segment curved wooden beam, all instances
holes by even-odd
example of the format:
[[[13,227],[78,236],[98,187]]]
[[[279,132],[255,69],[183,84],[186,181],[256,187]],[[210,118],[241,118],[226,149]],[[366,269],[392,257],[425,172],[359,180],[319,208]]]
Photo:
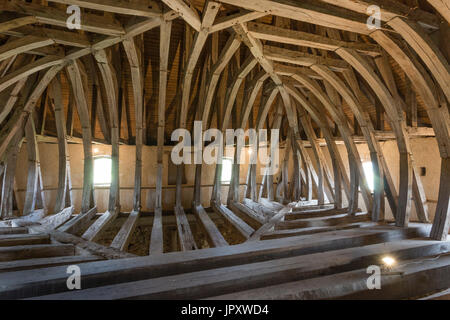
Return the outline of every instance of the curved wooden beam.
[[[441,15],[441,16],[445,18],[445,19],[450,25],[450,4],[445,0],[427,0],[427,2],[433,6]]]
[[[225,110],[224,111],[224,117],[222,123],[221,130],[225,131],[228,126],[232,110],[239,90],[242,83],[246,77],[250,72],[257,64],[257,60],[253,56],[249,56],[244,62],[232,81],[231,85],[227,89],[226,99],[224,105]]]
[[[40,161],[38,144],[36,138],[36,132],[32,113],[30,113],[25,128],[25,135],[27,142],[28,165],[27,186],[23,210],[23,215],[28,215],[36,209],[41,209],[42,207],[44,211],[44,215],[46,215],[47,209],[45,205],[45,198],[43,188],[42,174],[40,168]]]
[[[344,188],[347,199],[350,199],[350,192],[348,176],[347,175],[338,150],[335,142],[330,131],[325,115],[318,110],[309,102],[303,94],[287,83],[285,86],[291,96],[300,103],[303,107],[310,115],[312,119],[321,129],[326,140],[328,149],[331,157],[335,159],[337,163],[343,179],[344,184]],[[310,171],[313,176],[312,177],[317,187],[318,181],[317,177],[318,176],[314,177],[314,172],[313,168],[310,168]],[[311,167],[308,162],[307,158],[306,158],[307,162],[306,164]],[[335,171],[335,176],[337,175],[337,171]],[[305,157],[307,157],[306,153]]]
[[[84,163],[83,186],[82,196],[81,213],[85,213],[95,206],[93,182],[93,168],[92,145],[92,136],[91,129],[88,106],[86,98],[86,89],[83,82],[80,69],[81,66],[79,61],[75,61],[68,65],[66,69],[71,86],[79,117],[81,123],[83,140],[84,158]]]
[[[31,75],[32,74],[51,67],[61,64],[63,61],[61,57],[55,56],[47,56],[35,61],[16,70],[8,74],[0,79],[0,92],[7,88],[11,85]]]
[[[7,59],[15,55],[19,54],[39,48],[51,45],[55,43],[52,39],[30,35],[31,36],[27,36],[10,41],[0,47],[0,61]]]
[[[358,150],[351,136],[351,134],[347,120],[331,101],[314,80],[309,79],[307,76],[300,74],[295,74],[291,77],[298,81],[310,90],[323,105],[330,114],[337,125],[346,146],[350,162],[354,161],[360,177],[362,181],[362,194],[366,207],[369,212],[372,210],[372,198],[371,193],[368,187]]]
[[[143,131],[144,84],[142,54],[142,40],[134,39],[127,39],[122,42],[126,53],[130,67],[132,80],[135,113],[136,145],[135,177],[135,182],[133,198],[133,210],[139,212],[141,208],[141,191],[142,169],[142,155]],[[161,26],[161,30],[164,28],[165,22]]]
[[[204,105],[201,118],[202,120],[202,125],[206,128],[214,95],[220,76],[227,65],[239,47],[241,43],[240,39],[235,35],[231,35],[228,40],[219,57],[217,62],[214,65],[211,71],[211,74],[208,81],[206,92]]]
[[[436,137],[441,155],[443,158],[450,157],[450,119],[448,109],[439,107],[439,104],[432,80],[428,76],[426,70],[408,56],[402,48],[385,33],[381,31],[376,31],[371,34],[372,38],[380,44],[383,48],[399,65],[408,77],[415,91],[421,96],[424,101],[424,106],[427,112],[433,127],[435,130]]]
[[[352,50],[341,48],[335,51],[339,55],[353,66],[370,85],[380,100],[391,122],[394,131],[397,138],[397,142],[400,154],[400,182],[396,224],[403,227],[408,225],[410,210],[412,190],[412,156],[409,144],[409,140],[406,129],[406,124],[401,115],[400,107],[387,88],[378,77],[374,71],[359,54]]]
[[[111,128],[111,143],[112,147],[111,156],[111,183],[110,187],[108,208],[109,212],[118,212],[120,207],[119,170],[119,130],[118,107],[118,86],[116,72],[113,68],[109,57],[105,51],[101,50],[96,52],[94,56],[97,62],[103,80],[104,90],[108,104],[109,117]]]
[[[368,113],[364,110],[355,96],[340,78],[332,71],[327,66],[315,65],[310,68],[321,75],[325,81],[329,82],[344,99],[350,107],[357,119],[367,143],[372,156],[372,162],[374,170],[374,199],[372,211],[372,219],[377,222],[380,218],[380,213],[382,197],[382,190],[383,172],[379,169],[382,162],[385,162],[380,146],[374,135],[374,129]]]
[[[67,136],[65,120],[64,107],[62,99],[62,91],[60,82],[60,78],[56,78],[52,80],[49,86],[50,105],[54,108],[56,126],[58,139],[58,156],[59,160],[58,171],[58,186],[54,210],[55,213],[61,212],[65,208],[73,205],[73,201],[70,168],[70,158],[67,143]]]
[[[187,113],[189,106],[189,98],[193,74],[194,69],[198,61],[198,59],[203,48],[208,36],[208,29],[213,23],[214,19],[217,14],[220,7],[220,4],[210,1],[208,1],[204,13],[200,30],[196,33],[195,37],[194,42],[190,50],[188,60],[184,72],[182,87],[182,93],[180,118],[180,128],[186,128],[186,123]]]
[[[28,99],[25,104],[16,107],[13,114],[8,122],[0,131],[0,158],[2,157],[8,145],[19,129],[24,127],[25,122],[28,116],[35,106],[42,94],[42,93],[57,73],[62,69],[62,65],[58,65],[51,68],[45,73],[34,88]]]
[[[264,82],[269,76],[264,70],[261,70],[251,81],[246,91],[244,99],[242,116],[240,122],[240,128],[245,129],[247,123],[250,115],[250,112],[253,106],[256,99],[258,93],[262,86]],[[273,89],[268,97],[266,103],[262,104],[263,108],[261,113],[257,115],[258,117],[256,125],[256,130],[262,129],[268,113],[269,109],[273,102],[278,92],[273,93]]]

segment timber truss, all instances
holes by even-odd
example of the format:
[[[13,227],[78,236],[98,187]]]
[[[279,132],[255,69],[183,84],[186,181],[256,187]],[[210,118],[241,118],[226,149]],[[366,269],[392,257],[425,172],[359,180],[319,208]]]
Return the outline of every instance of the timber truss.
[[[159,34],[159,52],[156,135],[157,153],[157,171],[154,208],[149,254],[163,253],[162,178],[169,74],[175,63],[169,56],[174,19],[183,19],[186,30],[185,47],[178,56],[180,74],[176,128],[190,128],[193,120],[202,121],[204,129],[215,123],[222,132],[229,128],[287,128],[284,143],[285,155],[278,178],[266,173],[259,189],[256,180],[256,165],[249,166],[244,201],[239,200],[239,164],[233,165],[233,175],[225,205],[221,198],[221,165],[217,165],[210,204],[214,213],[226,220],[248,241],[302,234],[290,229],[319,226],[303,222],[293,208],[301,204],[311,219],[316,214],[334,216],[331,225],[384,221],[384,202],[386,197],[398,227],[407,228],[413,201],[421,222],[430,222],[427,201],[411,148],[410,137],[426,132],[436,137],[441,158],[441,173],[437,205],[430,236],[434,240],[446,240],[450,222],[450,119],[449,114],[450,78],[448,61],[430,34],[449,25],[450,14],[444,0],[427,0],[436,13],[391,0],[305,0],[234,0],[206,1],[202,8],[181,0],[145,1],[129,0],[60,0],[40,1],[0,0],[0,34],[8,37],[0,47],[0,150],[2,186],[0,213],[3,219],[12,219],[14,214],[14,173],[21,144],[26,138],[29,164],[26,195],[20,220],[32,220],[64,234],[79,234],[79,241],[95,242],[120,215],[119,144],[124,143],[121,135],[123,80],[121,65],[116,59],[120,50],[125,52],[131,76],[135,133],[128,124],[128,142],[136,145],[135,178],[133,208],[110,245],[113,250],[126,251],[132,234],[141,216],[142,147],[149,142],[145,95],[144,33]],[[43,136],[43,111],[48,106],[53,109],[59,150],[59,182],[55,207],[47,207],[39,162],[38,141],[52,138]],[[106,143],[112,146],[112,178],[107,211],[98,217],[94,197],[92,143]],[[201,202],[202,165],[196,165],[192,212],[206,231],[212,248],[229,245]],[[183,167],[178,165],[174,210],[181,251],[198,249],[183,204]],[[72,216],[74,205],[70,173],[69,142],[83,143],[84,173],[80,214]],[[400,157],[400,183],[397,189],[378,141],[388,137],[396,140]],[[358,142],[368,143],[374,172],[374,192],[368,187],[357,146]],[[65,28],[67,16],[64,9],[68,4],[82,7],[81,30],[71,31]],[[378,4],[381,9],[381,27],[373,30],[367,27],[367,7]],[[395,82],[399,69],[410,85],[412,94],[402,95]],[[418,99],[432,127],[418,127]],[[65,113],[62,79],[70,86],[70,112]],[[347,152],[350,170],[348,175],[337,146],[343,143]],[[72,134],[74,107],[77,112],[81,130],[80,138]],[[288,174],[288,160],[291,153],[294,159],[294,174]],[[360,191],[367,212],[358,211]],[[97,120],[104,138],[94,137]],[[324,144],[331,160],[328,164],[322,149]],[[243,98],[238,93],[245,82]],[[348,206],[343,207],[343,195],[347,198]],[[219,48],[220,37],[227,40]],[[312,148],[312,157],[305,148]]]

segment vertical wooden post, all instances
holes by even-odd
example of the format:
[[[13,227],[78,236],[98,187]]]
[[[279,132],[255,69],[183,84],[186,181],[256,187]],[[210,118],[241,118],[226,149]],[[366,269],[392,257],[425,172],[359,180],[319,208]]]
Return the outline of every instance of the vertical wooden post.
[[[107,54],[104,50],[99,50],[94,55],[98,65],[103,81],[104,91],[108,105],[109,118],[111,127],[111,143],[112,147],[111,152],[111,181],[108,206],[108,212],[118,212],[120,209],[120,198],[119,165],[119,129],[118,106],[118,86],[116,73]]]
[[[13,194],[15,172],[17,161],[17,156],[20,151],[24,133],[23,129],[19,129],[13,138],[13,139],[7,149],[7,154],[5,164],[1,194],[0,211],[0,218],[4,219],[13,217],[13,212],[14,192]]]
[[[70,160],[67,142],[67,138],[66,127],[64,119],[64,107],[62,101],[60,77],[58,76],[50,82],[49,91],[50,103],[54,110],[58,139],[58,154],[59,158],[58,167],[58,187],[54,210],[54,212],[61,212],[65,207],[73,205],[72,189],[70,171]]]
[[[67,71],[71,85],[74,99],[77,107],[78,113],[82,127],[84,158],[83,190],[82,195],[81,213],[85,213],[95,206],[93,183],[93,168],[92,145],[92,139],[90,121],[87,102],[86,99],[86,89],[83,81],[81,75],[80,67],[81,65],[79,61],[75,61],[67,66]]]

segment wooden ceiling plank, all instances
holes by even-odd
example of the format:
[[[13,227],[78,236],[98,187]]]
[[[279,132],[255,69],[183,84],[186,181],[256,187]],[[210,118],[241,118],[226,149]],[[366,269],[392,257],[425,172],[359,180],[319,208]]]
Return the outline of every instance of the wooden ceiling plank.
[[[398,16],[406,17],[411,20],[415,20],[425,27],[433,29],[439,29],[439,20],[437,16],[429,12],[422,10],[418,7],[412,8],[409,6],[398,1],[392,0],[319,0],[325,3],[340,7],[363,14],[370,15],[373,13],[367,9],[371,6],[377,6],[380,10],[380,17],[382,21],[389,21]],[[443,0],[431,0],[434,1],[443,3]]]
[[[324,26],[364,34],[369,34],[371,30],[367,28],[366,21],[367,19],[365,15],[342,9],[338,7],[325,5],[310,1],[304,1],[300,2],[291,0],[276,0],[272,1],[266,0],[220,0],[220,2],[232,5],[250,10],[274,15]]]
[[[17,0],[0,0],[1,7],[6,11],[10,11],[32,16],[40,23],[58,26],[67,27],[67,20],[68,16],[66,12],[62,10],[46,6],[39,5],[34,3],[29,3]],[[81,14],[81,30],[108,35],[115,35],[117,36],[126,34],[123,28],[118,22],[112,21],[101,16],[85,13]]]
[[[262,12],[242,10],[240,12],[227,16],[217,18],[215,22],[211,27],[209,31],[211,33],[215,32],[232,27],[234,25],[251,21],[257,19],[262,18],[268,14]]]
[[[80,7],[87,8],[104,12],[109,12],[128,15],[148,17],[156,17],[161,15],[161,9],[156,1],[147,1],[133,0],[129,1],[123,0],[56,0],[49,0],[49,2],[54,2],[69,5],[76,5]]]
[[[202,114],[202,123],[204,128],[207,128],[207,124],[214,95],[220,77],[224,69],[228,64],[230,60],[233,56],[239,47],[241,43],[240,39],[236,35],[231,35],[228,40],[221,52],[221,53],[217,61],[212,68],[210,76],[208,80],[207,89]]]
[[[241,24],[234,26],[234,30],[241,36],[243,40],[249,48],[254,57],[255,57],[264,70],[268,73],[274,83],[279,87],[279,91],[283,100],[289,122],[289,126],[294,129],[294,135],[296,136],[298,132],[298,127],[297,118],[293,116],[293,111],[291,105],[289,96],[284,88],[283,83],[280,77],[275,72],[271,61],[264,57],[263,53],[263,49],[262,45],[260,41],[249,34],[246,24]]]
[[[327,58],[320,56],[287,49],[266,45],[263,52],[265,57],[271,60],[288,63],[309,67],[313,65],[322,65],[329,66],[332,70],[341,72],[349,68],[349,64],[344,61],[339,59]]]
[[[103,80],[104,90],[106,94],[106,100],[108,104],[109,117],[111,126],[111,143],[112,147],[111,156],[111,181],[109,197],[108,210],[113,220],[120,210],[120,206],[119,159],[119,129],[118,106],[118,90],[117,75],[115,70],[112,65],[111,60],[107,53],[103,50],[95,52],[94,56],[96,60]]]
[[[445,18],[445,19],[450,25],[450,5],[448,1],[444,0],[427,0],[427,2],[433,6],[441,15],[441,16]]]
[[[55,43],[52,39],[48,38],[44,38],[33,36],[28,36],[21,38],[10,41],[0,47],[0,61],[7,59],[15,55],[43,47],[48,46]]]
[[[53,66],[45,73],[34,88],[25,104],[19,105],[15,108],[14,113],[11,118],[6,125],[1,128],[0,133],[0,158],[2,157],[8,145],[11,141],[19,129],[24,127],[25,121],[30,113],[33,109],[37,103],[43,92],[47,87],[49,83],[53,78],[62,68],[62,66]]]
[[[357,42],[347,42],[305,32],[292,30],[255,22],[250,22],[247,24],[249,33],[256,38],[263,40],[268,40],[283,43],[332,51],[334,51],[340,47],[349,48],[356,50],[361,53],[373,56],[378,56],[381,52],[380,48],[376,45]]]
[[[241,85],[245,78],[256,65],[257,61],[253,56],[249,56],[243,64],[233,80],[227,91],[225,103],[224,117],[222,122],[221,129],[223,132],[227,129],[229,122],[232,110],[235,103],[238,92]]]
[[[199,32],[201,28],[201,22],[200,17],[197,12],[195,8],[181,0],[162,0],[166,5],[176,12],[193,28],[197,31]]]
[[[7,32],[7,31],[15,29],[19,27],[31,24],[38,22],[36,18],[33,16],[24,16],[26,17],[21,17],[17,18],[4,22],[0,23],[0,33]]]

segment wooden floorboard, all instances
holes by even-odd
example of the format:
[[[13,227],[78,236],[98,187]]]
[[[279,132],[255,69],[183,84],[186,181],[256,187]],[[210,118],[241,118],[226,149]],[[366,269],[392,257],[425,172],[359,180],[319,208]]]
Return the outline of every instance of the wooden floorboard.
[[[311,218],[307,219],[286,221],[282,221],[276,224],[275,230],[280,230],[300,228],[313,227],[320,227],[331,226],[341,224],[346,224],[366,221],[371,218],[366,213],[360,213],[353,216],[346,214],[341,214],[329,217],[325,219],[321,218]]]
[[[73,291],[38,297],[35,299],[158,299],[199,299],[219,294],[260,287],[291,281],[296,281],[316,276],[341,272],[364,267],[368,264],[376,263],[382,255],[391,254],[404,259],[412,259],[426,255],[440,254],[450,251],[450,242],[414,240],[403,240],[386,243],[377,244],[328,252],[313,254],[307,256],[293,257],[243,265],[214,269],[152,279],[125,283],[89,289]]]
[[[206,232],[210,242],[211,242],[214,247],[216,247],[227,246],[228,244],[219,230],[215,224],[204,209],[203,206],[199,205],[199,206],[194,207],[194,212],[200,221]]]
[[[65,244],[42,244],[40,245],[25,245],[9,247],[0,247],[0,261],[8,261],[25,259],[38,258],[60,256],[75,255],[75,248],[73,245]]]
[[[282,258],[359,246],[364,244],[385,242],[394,239],[423,236],[427,235],[430,229],[430,225],[412,224],[410,228],[403,229],[392,226],[385,226],[347,230],[342,230],[338,233],[334,232],[328,232],[317,235],[292,237],[288,238],[244,243],[239,245],[165,254],[160,254],[144,257],[95,262],[79,264],[83,271],[83,287],[88,288],[103,285],[139,280],[210,269]],[[67,290],[65,283],[67,276],[65,268],[57,267],[51,267],[38,270],[19,271],[7,277],[0,274],[0,298],[17,298],[28,297],[37,293],[46,294]]]
[[[28,232],[28,228],[24,227],[0,227],[0,235],[13,234],[27,234]]]
[[[69,265],[88,262],[104,260],[100,257],[90,255],[86,256],[76,255],[78,256],[67,256],[57,257],[41,258],[31,259],[19,260],[4,262],[0,262],[0,272],[8,272],[24,270],[43,268],[55,266],[65,265]]]
[[[232,224],[244,237],[248,239],[254,232],[255,230],[245,222],[229,209],[223,205],[221,204],[215,204],[212,206],[213,210],[222,216]]]
[[[367,269],[365,268],[326,276],[291,282],[260,288],[248,290],[213,297],[210,299],[219,300],[264,300],[281,299],[285,300],[336,299],[372,299],[376,298],[387,299],[410,299],[426,293],[450,286],[450,277],[441,276],[450,273],[450,256],[447,255],[442,257],[439,261],[432,261],[433,257],[428,257],[431,261],[424,260],[424,258],[406,261],[402,261],[403,266],[396,267],[396,272],[403,272],[402,277],[394,273],[392,276],[384,275],[381,280],[381,289],[377,290],[369,290],[367,286]],[[426,278],[428,281],[421,281]],[[407,285],[408,281],[412,285]]]
[[[0,235],[0,247],[16,246],[25,245],[42,244],[46,244],[50,243],[50,236],[47,234],[11,234],[7,235]]]

